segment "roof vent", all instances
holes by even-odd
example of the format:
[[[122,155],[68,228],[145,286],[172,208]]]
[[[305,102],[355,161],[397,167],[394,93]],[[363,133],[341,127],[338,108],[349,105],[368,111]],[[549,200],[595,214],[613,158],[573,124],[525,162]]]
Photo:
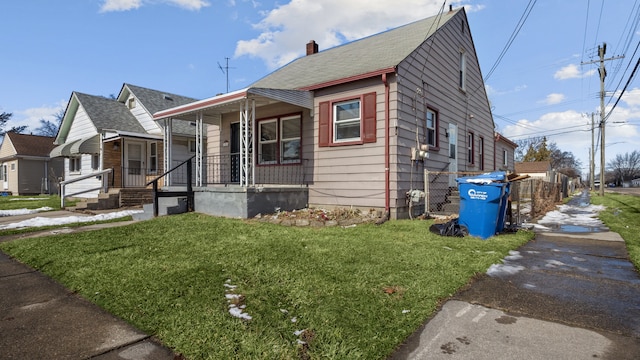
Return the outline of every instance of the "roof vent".
[[[306,49],[306,55],[311,55],[317,53],[318,53],[318,45],[314,40],[310,40],[308,44],[307,42]]]
[[[173,98],[168,95],[164,94],[163,93],[163,98],[166,100],[173,101]]]

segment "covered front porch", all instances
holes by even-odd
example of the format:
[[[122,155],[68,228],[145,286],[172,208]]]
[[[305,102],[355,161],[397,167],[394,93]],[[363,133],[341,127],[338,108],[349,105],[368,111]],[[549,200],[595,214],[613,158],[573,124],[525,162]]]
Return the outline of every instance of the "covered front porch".
[[[196,136],[192,170],[192,183],[194,194],[194,210],[212,215],[247,218],[263,213],[304,208],[308,203],[308,186],[312,181],[312,146],[307,147],[310,151],[303,151],[303,144],[312,144],[313,128],[313,95],[307,91],[255,88],[248,88],[155,113],[154,120],[162,122],[164,130],[164,167],[171,170],[163,178],[162,192],[182,189],[187,173],[187,166],[176,167],[172,158],[173,151],[171,142],[173,122],[179,120],[195,123]],[[204,123],[208,130],[204,132]],[[203,140],[206,134],[206,146]]]

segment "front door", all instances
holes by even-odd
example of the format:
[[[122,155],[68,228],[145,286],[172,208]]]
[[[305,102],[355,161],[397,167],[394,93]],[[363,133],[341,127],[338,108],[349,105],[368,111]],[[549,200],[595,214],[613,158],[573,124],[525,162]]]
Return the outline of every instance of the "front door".
[[[457,187],[456,180],[458,170],[457,151],[457,138],[458,128],[456,124],[449,124],[449,130],[448,128],[449,136],[449,173],[450,171],[449,180],[449,187]]]
[[[236,122],[231,124],[230,151],[230,183],[240,183],[240,123]]]
[[[125,166],[123,170],[124,182],[125,187],[145,187],[145,173],[146,175],[145,166],[145,142],[126,141],[125,143],[124,162]]]

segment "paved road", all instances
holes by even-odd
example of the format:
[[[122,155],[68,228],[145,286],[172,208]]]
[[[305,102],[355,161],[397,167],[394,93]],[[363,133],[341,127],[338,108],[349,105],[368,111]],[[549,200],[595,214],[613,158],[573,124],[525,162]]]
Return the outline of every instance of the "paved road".
[[[533,240],[505,259],[503,264],[494,268],[443,305],[442,309],[404,344],[391,358],[396,359],[622,359],[640,359],[640,276],[630,262],[623,239],[616,233],[608,231],[599,231],[584,233],[538,233]],[[575,202],[588,203],[583,197]]]

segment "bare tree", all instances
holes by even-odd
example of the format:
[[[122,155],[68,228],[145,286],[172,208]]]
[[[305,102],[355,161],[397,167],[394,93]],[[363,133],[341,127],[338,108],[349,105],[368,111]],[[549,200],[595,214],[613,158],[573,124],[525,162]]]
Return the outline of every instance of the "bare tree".
[[[640,151],[634,150],[633,152],[622,155],[618,153],[615,158],[607,163],[609,170],[615,178],[614,182],[618,185],[622,185],[623,182],[631,180],[640,176]]]
[[[37,128],[35,132],[38,135],[55,137],[57,134],[62,121],[64,116],[64,110],[59,110],[55,115],[54,113],[55,120],[51,121],[44,119],[40,119],[40,127]]]

